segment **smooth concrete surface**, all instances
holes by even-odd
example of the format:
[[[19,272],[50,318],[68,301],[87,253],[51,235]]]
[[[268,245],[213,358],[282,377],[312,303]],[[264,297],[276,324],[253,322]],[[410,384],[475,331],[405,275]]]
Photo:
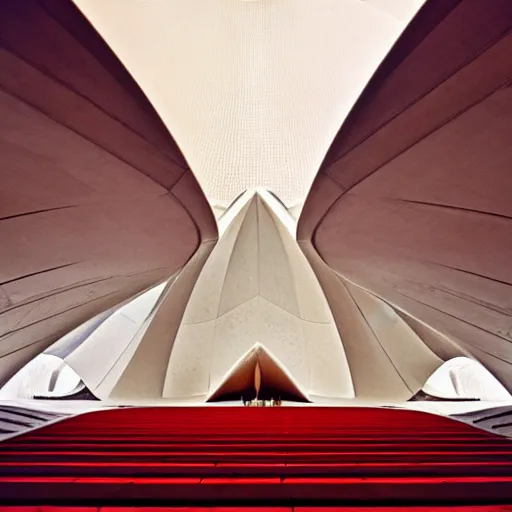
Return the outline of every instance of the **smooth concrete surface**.
[[[67,354],[64,360],[69,365],[79,374],[93,393],[99,388],[114,365],[118,363],[130,349],[133,341],[139,334],[143,325],[152,312],[167,284],[163,283],[140,295],[115,311],[91,333],[86,339]]]
[[[401,332],[409,332],[411,336],[393,338],[405,365],[395,365],[403,381],[422,379],[435,364],[435,357],[443,360],[463,355],[480,361],[510,392],[512,385],[512,180],[510,171],[512,164],[512,59],[512,3],[507,0],[484,2],[476,0],[431,0],[422,8],[372,78],[331,145],[305,203],[298,224],[298,240],[323,286],[351,364],[345,328],[355,329],[355,319],[347,328],[348,289],[356,287],[380,310],[379,316],[392,315],[400,318]],[[379,363],[372,378],[391,390],[396,375]],[[414,357],[424,358],[415,346],[419,337],[431,352],[424,360],[431,360],[423,369],[414,369]],[[360,343],[370,345],[371,335],[362,333]],[[363,306],[359,311],[366,317],[369,309]],[[356,394],[359,382],[354,378]]]
[[[452,399],[477,399],[485,401],[505,401],[512,402],[512,396],[492,374],[482,365],[476,361],[465,357],[459,357],[447,361],[432,374],[423,387],[423,391],[429,395],[449,400]]]
[[[373,294],[343,279],[325,264],[310,245],[300,244],[318,278],[335,319],[336,326],[340,335],[351,373],[355,397],[365,400],[407,400],[420,390],[435,369],[443,364],[443,359],[434,353],[423,338],[410,328],[391,306]]]
[[[177,273],[206,241],[212,246],[217,235],[214,217],[185,159],[146,97],[109,48],[70,1],[5,0],[0,6],[0,68],[0,288],[0,384],[4,383],[23,365],[58,339],[85,321]]]

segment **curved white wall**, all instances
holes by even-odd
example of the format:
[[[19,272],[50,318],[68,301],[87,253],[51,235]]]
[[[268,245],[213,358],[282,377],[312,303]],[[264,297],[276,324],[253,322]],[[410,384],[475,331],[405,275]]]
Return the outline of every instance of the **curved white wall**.
[[[279,218],[285,216],[292,220],[282,205],[276,200],[262,192],[248,192],[232,208],[236,215],[212,252],[196,283],[175,341],[168,367],[163,397],[174,398],[211,395],[221,384],[236,362],[254,347],[261,345],[276,358],[306,395],[310,394],[330,397],[349,398],[354,396],[350,372],[340,339],[326,300],[314,274],[290,232],[292,222],[288,228]]]
[[[512,397],[502,384],[481,364],[475,360],[464,357],[457,357],[447,361],[432,374],[423,387],[423,391],[432,396],[445,399],[462,399],[466,398],[473,399],[477,398],[481,400],[490,401],[510,401]]]
[[[8,381],[0,390],[0,399],[6,400],[25,399],[29,399],[41,395],[47,395],[60,396],[65,395],[74,390],[80,381],[80,376],[60,358],[56,356],[45,354],[41,354],[32,360]]]
[[[105,321],[81,344],[65,358],[66,363],[70,366],[80,375],[87,386],[94,393],[99,388],[110,371],[119,361],[136,337],[139,330],[155,305],[165,287],[165,282],[145,292],[118,309]]]

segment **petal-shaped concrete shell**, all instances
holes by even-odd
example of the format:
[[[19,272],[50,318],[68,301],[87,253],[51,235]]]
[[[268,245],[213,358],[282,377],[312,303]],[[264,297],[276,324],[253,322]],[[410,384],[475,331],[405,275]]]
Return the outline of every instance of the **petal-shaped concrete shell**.
[[[251,381],[256,360],[261,364],[264,386],[304,399],[354,398],[352,378],[336,326],[318,281],[293,237],[295,225],[284,206],[271,193],[261,191],[244,193],[219,222],[224,234],[208,257],[209,249],[198,251],[182,272],[167,282],[146,292],[108,315],[100,315],[67,335],[49,350],[61,356],[80,376],[90,391],[101,400],[111,398],[127,403],[140,400],[180,399],[203,401],[238,391]],[[432,371],[442,362],[434,358]]]
[[[280,215],[287,216],[286,209],[266,191],[247,192],[232,207],[236,214],[211,254],[196,282],[173,345],[162,395],[169,399],[196,397],[206,399],[215,394],[226,378],[251,349],[260,345],[275,358],[301,391],[296,393],[314,400],[314,396],[333,398],[354,398],[352,380],[343,347],[326,300],[316,277],[289,230],[282,221]]]
[[[479,360],[512,390],[512,109],[512,2],[505,0],[486,2],[468,0],[431,0],[423,7],[377,71],[334,140],[309,194],[299,221],[298,240],[315,269],[332,308],[340,333],[343,329],[343,305],[354,284],[381,302],[380,313],[375,302],[373,318],[384,317],[386,309],[406,323],[438,358],[445,360],[464,354]],[[387,356],[393,367],[381,377],[383,384],[398,375],[406,380],[406,368],[417,350],[410,352],[410,339],[397,334],[395,342],[403,349]],[[366,312],[359,310],[351,321],[353,326],[362,321]],[[428,358],[424,358],[425,366],[416,376],[427,374]],[[344,338],[349,363],[352,368],[351,355]]]
[[[134,81],[92,27],[70,1],[7,0],[0,3],[0,382],[5,382],[15,371],[61,336],[88,319],[178,272],[204,242],[216,240],[216,225],[210,209],[186,161],[157,115]]]
[[[457,357],[446,362],[432,374],[422,389],[423,392],[432,397],[437,397],[445,400],[456,399],[475,399],[487,401],[511,401],[511,396],[508,392],[488,370],[475,360],[464,357]]]

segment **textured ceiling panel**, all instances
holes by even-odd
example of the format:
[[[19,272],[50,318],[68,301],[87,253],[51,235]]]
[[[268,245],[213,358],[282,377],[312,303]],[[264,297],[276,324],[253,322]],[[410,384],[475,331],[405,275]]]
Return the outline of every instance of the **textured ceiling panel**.
[[[238,194],[249,188],[262,187],[272,190],[287,204],[303,199],[334,135],[371,75],[394,41],[423,0],[280,0],[251,2],[235,0],[111,0],[104,2],[93,0],[75,0],[135,78],[175,137],[210,201],[228,204]]]

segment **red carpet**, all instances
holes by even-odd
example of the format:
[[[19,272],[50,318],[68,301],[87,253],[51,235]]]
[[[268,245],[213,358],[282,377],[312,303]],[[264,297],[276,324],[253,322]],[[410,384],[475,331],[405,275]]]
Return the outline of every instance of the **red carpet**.
[[[287,507],[283,506],[269,507],[216,507],[212,508],[202,507],[88,507],[30,506],[14,506],[0,507],[0,512],[211,512],[331,512],[383,512],[395,512],[399,511],[408,512],[510,512],[512,508],[506,505],[502,506],[498,505],[474,506],[445,507],[441,506],[419,507],[369,507],[317,507],[305,506]]]
[[[512,503],[512,441],[449,419],[424,413],[394,409],[285,407],[278,408],[200,407],[194,408],[135,408],[107,410],[74,417],[0,444],[0,496],[2,504],[47,505],[130,505],[225,505],[402,505],[503,504]]]

